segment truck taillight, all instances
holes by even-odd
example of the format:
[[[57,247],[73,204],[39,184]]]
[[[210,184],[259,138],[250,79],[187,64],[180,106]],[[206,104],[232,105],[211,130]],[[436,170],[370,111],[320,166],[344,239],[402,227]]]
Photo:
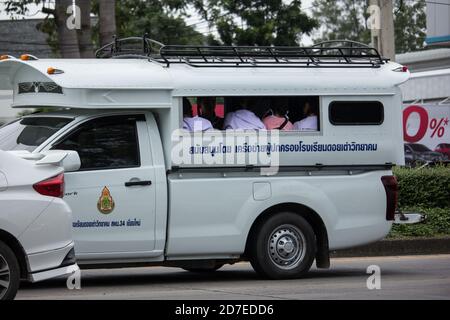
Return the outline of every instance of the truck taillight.
[[[398,183],[395,177],[393,176],[383,176],[381,179],[385,189],[386,193],[387,202],[386,205],[386,220],[391,221],[395,220],[395,213],[397,205],[398,197]]]
[[[39,182],[33,185],[33,187],[36,191],[42,195],[53,197],[57,197],[62,198],[64,195],[64,174],[60,174],[56,176],[46,180]]]

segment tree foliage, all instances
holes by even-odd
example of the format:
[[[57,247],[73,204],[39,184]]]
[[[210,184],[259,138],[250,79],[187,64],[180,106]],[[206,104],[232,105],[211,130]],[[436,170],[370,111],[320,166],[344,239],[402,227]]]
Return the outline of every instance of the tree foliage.
[[[370,43],[370,31],[367,26],[368,9],[368,0],[313,0],[313,16],[309,17],[301,8],[302,4],[300,0],[287,1],[279,0],[124,0],[117,0],[116,5],[116,29],[119,37],[141,35],[148,33],[150,37],[168,44],[199,44],[203,43],[233,45],[299,45],[304,34],[309,35],[318,27],[314,41],[344,39]],[[424,45],[426,23],[425,8],[425,0],[410,1],[402,0],[395,0],[395,40],[397,53],[422,49]],[[189,7],[195,8],[208,23],[211,29],[217,31],[210,35],[204,35],[185,23],[184,18],[188,16]],[[6,0],[6,12],[13,16],[27,14],[29,4],[43,5],[44,0]],[[42,25],[41,29],[49,35],[49,44],[61,48],[58,27],[48,10],[49,17]],[[98,48],[99,42],[99,26],[93,26],[93,40]],[[98,0],[92,0],[92,13],[98,15]],[[82,36],[78,31],[78,38]],[[78,0],[88,2],[91,0]],[[56,3],[63,0],[55,0]]]
[[[395,39],[396,51],[399,53],[419,50],[424,48],[426,35],[426,15],[425,10],[426,4],[426,0],[408,1],[403,1],[397,0],[396,3],[397,7],[394,19]]]
[[[338,40],[343,39],[357,41],[364,43],[370,43],[370,31],[367,27],[366,23],[368,16],[367,11],[368,5],[368,1],[364,0],[337,0],[333,1],[321,0],[314,0],[312,11],[313,15],[320,23],[320,32],[323,33],[314,39],[317,41]]]
[[[117,28],[118,33],[121,37],[136,36],[148,34],[150,38],[157,40],[165,44],[201,44],[205,41],[205,37],[191,26],[187,26],[183,18],[187,15],[186,10],[189,1],[183,0],[164,0],[160,1],[156,0],[121,0],[117,2],[116,10]]]
[[[334,0],[333,2],[326,0],[314,0],[312,9],[313,15],[320,23],[321,28],[314,40],[318,41],[344,39],[352,40],[370,44],[370,31],[367,25],[369,0]],[[395,38],[396,52],[398,53],[419,50],[424,48],[425,33],[426,27],[425,0],[410,1],[402,0],[394,0],[394,16]]]
[[[177,43],[184,44],[190,43],[199,44],[206,42],[206,37],[199,33],[191,26],[187,26],[183,18],[187,15],[186,8],[193,0],[164,0],[160,1],[154,0],[108,0],[116,3],[116,28],[118,37],[139,36],[148,33],[150,37],[167,44]],[[41,0],[6,0],[6,11],[11,17],[16,18],[25,15],[29,13],[29,4],[35,4],[41,6],[42,12],[48,14],[47,18],[40,24],[40,31],[44,32],[48,34],[48,43],[54,51],[60,53],[68,50],[70,54],[82,50],[87,47],[86,39],[91,37],[91,44],[89,48],[99,47],[99,25],[95,25],[86,29],[82,32],[78,31],[78,43],[61,43],[60,33],[65,30],[60,29],[66,25],[61,25],[56,18],[57,10],[53,10],[45,7],[45,1]],[[85,5],[92,2],[91,12],[97,16],[99,13],[99,7],[98,0],[78,0],[79,3]],[[56,6],[64,0],[55,0]],[[83,32],[89,33],[88,38]],[[82,54],[78,53],[81,56],[87,56]]]
[[[227,45],[298,45],[303,34],[309,34],[317,25],[316,21],[304,13],[301,8],[301,0],[295,0],[288,2],[280,0],[260,1],[262,0],[212,0],[204,1],[198,0],[193,3],[202,15],[218,33],[220,43]]]

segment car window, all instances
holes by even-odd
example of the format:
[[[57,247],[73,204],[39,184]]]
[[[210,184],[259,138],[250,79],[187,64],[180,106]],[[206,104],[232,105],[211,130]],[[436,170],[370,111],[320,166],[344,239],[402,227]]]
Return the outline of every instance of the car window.
[[[16,150],[26,150],[31,152],[33,151],[50,137],[73,120],[72,118],[58,117],[50,117],[26,117],[7,124],[0,128],[0,149],[5,151]]]
[[[81,162],[80,171],[93,170],[126,168],[140,166],[140,161],[138,145],[138,139],[136,123],[137,117],[115,116],[110,117],[105,117],[89,121],[83,124],[71,133],[60,142],[53,146],[52,149],[65,150],[73,150],[78,152]]]
[[[425,152],[432,151],[424,145],[420,144],[411,144],[410,146],[414,151],[419,152]]]

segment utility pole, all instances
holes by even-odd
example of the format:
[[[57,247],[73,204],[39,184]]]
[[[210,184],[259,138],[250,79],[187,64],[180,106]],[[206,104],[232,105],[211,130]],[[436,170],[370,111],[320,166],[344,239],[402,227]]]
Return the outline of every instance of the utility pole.
[[[372,46],[376,48],[381,54],[383,56],[393,61],[395,60],[395,46],[394,29],[393,6],[393,0],[370,0],[370,13],[373,17],[371,29],[371,34]],[[377,5],[379,9],[375,9]]]

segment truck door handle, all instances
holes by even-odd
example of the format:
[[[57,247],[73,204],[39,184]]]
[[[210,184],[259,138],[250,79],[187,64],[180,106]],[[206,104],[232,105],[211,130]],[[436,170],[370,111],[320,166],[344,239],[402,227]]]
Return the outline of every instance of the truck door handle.
[[[150,186],[152,183],[152,181],[128,181],[130,182],[125,182],[125,187],[138,186]]]

